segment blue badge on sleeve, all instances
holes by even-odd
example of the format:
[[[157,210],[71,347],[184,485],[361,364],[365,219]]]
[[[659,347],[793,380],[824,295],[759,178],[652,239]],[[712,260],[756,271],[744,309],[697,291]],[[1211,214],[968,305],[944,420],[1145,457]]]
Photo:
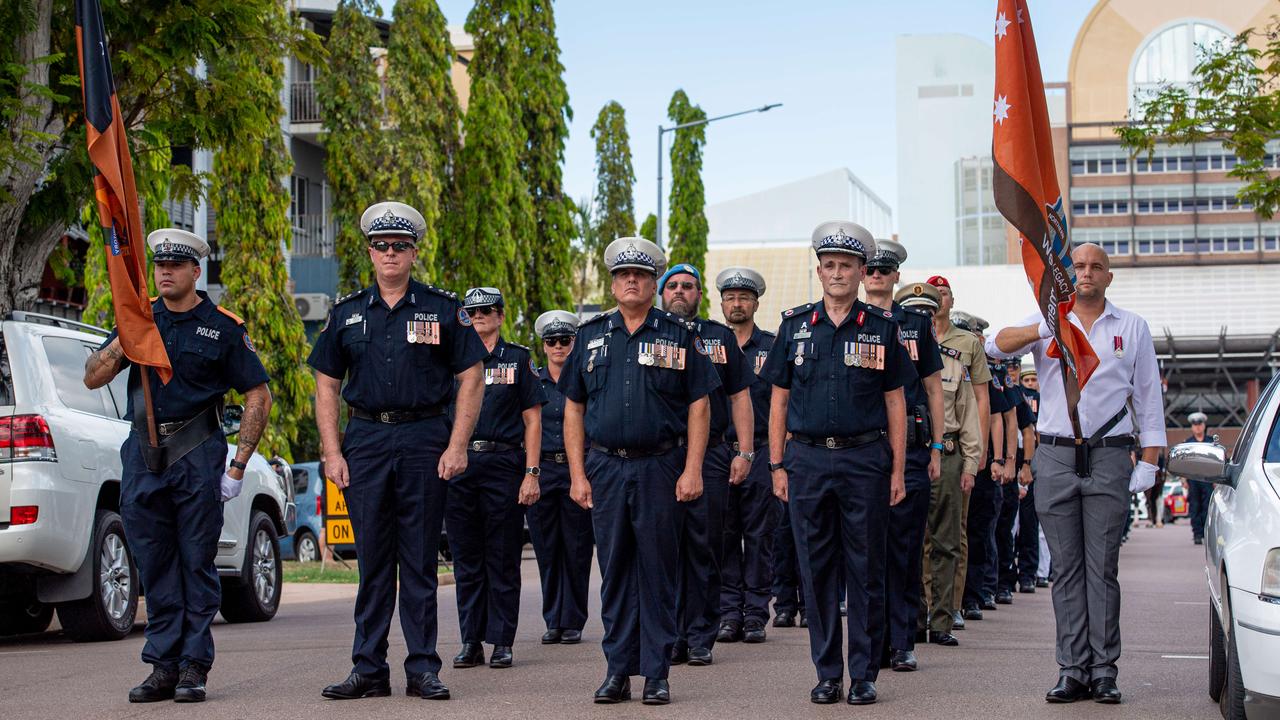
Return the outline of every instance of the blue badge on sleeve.
[[[459,308],[458,313],[458,320],[461,325],[467,327],[471,327],[472,323],[471,319],[464,309]]]

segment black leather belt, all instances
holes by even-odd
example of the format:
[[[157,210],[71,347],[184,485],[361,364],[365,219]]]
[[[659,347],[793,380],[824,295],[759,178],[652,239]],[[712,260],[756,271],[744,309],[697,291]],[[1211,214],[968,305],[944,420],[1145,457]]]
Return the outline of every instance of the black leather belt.
[[[483,453],[509,451],[521,448],[520,444],[486,440],[471,440],[468,445],[469,451]]]
[[[1132,435],[1118,435],[1102,438],[1096,442],[1090,441],[1089,445],[1094,448],[1127,448],[1136,445]],[[1071,438],[1040,434],[1039,439],[1040,444],[1061,447],[1075,447],[1077,441]]]
[[[667,440],[646,448],[610,448],[595,442],[590,446],[594,449],[609,455],[626,459],[657,456],[665,453],[676,447],[686,445],[683,437],[676,440]]]
[[[547,462],[551,462],[559,464],[567,464],[567,453],[564,451],[552,452],[548,451],[541,453],[541,460]]]
[[[875,430],[853,436],[814,437],[798,433],[792,433],[792,438],[804,444],[816,447],[824,447],[828,449],[844,449],[860,447],[876,441],[884,436],[884,432],[880,430]]]
[[[754,441],[752,450],[753,452],[757,451],[763,447],[766,443],[763,441]],[[732,447],[735,452],[742,452],[740,445],[741,444],[737,441],[732,442]]]
[[[438,416],[445,414],[447,407],[444,403],[421,409],[388,411],[368,411],[353,407],[349,408],[349,416],[386,424],[395,424],[415,421]]]
[[[717,435],[709,436],[706,447],[708,450],[719,446],[725,442],[725,438],[723,434]]]

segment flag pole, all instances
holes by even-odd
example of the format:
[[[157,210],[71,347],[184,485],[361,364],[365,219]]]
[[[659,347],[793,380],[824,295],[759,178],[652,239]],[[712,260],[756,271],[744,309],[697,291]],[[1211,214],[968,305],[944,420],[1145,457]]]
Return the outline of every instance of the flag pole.
[[[159,446],[157,427],[155,416],[149,379],[148,367],[144,365],[139,365],[140,377],[143,393],[148,434],[150,445],[154,448]]]

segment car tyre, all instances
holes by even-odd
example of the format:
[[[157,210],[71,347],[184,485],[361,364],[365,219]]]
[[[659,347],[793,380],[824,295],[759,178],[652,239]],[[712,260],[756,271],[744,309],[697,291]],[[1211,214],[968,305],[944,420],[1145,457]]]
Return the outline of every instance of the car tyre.
[[[1226,649],[1227,663],[1224,687],[1219,700],[1219,708],[1224,720],[1246,720],[1246,716],[1244,704],[1245,690],[1243,683],[1234,630],[1234,623],[1231,618],[1228,599],[1224,596],[1224,608],[1228,611],[1224,614],[1228,622]]]
[[[282,571],[279,546],[275,526],[267,515],[261,511],[253,511],[249,525],[248,538],[241,578],[223,578],[221,614],[228,623],[263,622],[272,619],[278,610],[282,585]]]
[[[1209,696],[1213,701],[1220,702],[1226,681],[1227,665],[1227,660],[1224,635],[1222,625],[1216,611],[1210,602],[1209,612],[1210,616],[1210,633]]]
[[[307,529],[300,529],[295,537],[294,544],[294,553],[295,557],[298,562],[318,562],[320,558],[320,553],[317,539],[314,533]]]
[[[92,563],[93,592],[85,599],[58,604],[57,613],[64,631],[76,642],[86,642],[122,639],[132,631],[137,616],[140,579],[128,546],[121,518],[116,512],[100,508],[95,515],[93,540],[88,561]]]
[[[0,636],[33,634],[44,632],[50,625],[54,610],[54,605],[39,602],[34,596],[14,598],[0,602]]]

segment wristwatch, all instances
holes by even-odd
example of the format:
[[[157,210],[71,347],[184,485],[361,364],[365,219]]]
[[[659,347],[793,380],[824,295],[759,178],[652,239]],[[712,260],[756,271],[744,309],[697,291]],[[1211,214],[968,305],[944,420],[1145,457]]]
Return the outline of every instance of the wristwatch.
[[[239,469],[243,471],[247,469],[247,464],[236,459],[232,459],[229,464],[229,467]]]
[[[533,466],[531,467],[525,467],[525,474],[535,477],[540,477],[540,466]]]
[[[768,467],[771,472],[784,469],[783,462],[776,463],[770,462]]]
[[[992,460],[992,464],[998,464],[1003,466],[1005,463],[1005,459],[1003,458],[996,458]]]
[[[755,452],[739,451],[737,453],[737,457],[741,457],[750,463],[754,462]]]

